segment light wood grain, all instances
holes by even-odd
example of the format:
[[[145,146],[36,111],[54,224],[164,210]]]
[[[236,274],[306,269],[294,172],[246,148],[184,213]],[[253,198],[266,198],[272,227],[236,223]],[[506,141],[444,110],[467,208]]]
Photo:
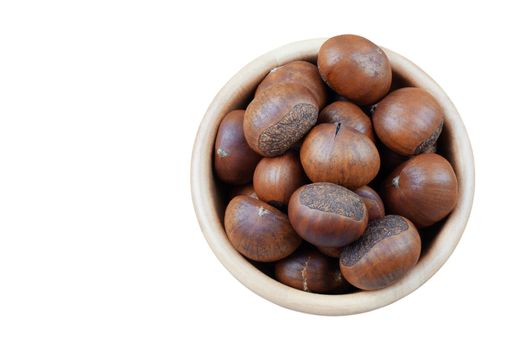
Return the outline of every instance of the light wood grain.
[[[326,39],[321,38],[296,42],[274,50],[256,59],[240,70],[219,92],[210,105],[202,121],[194,143],[191,168],[191,186],[194,208],[203,233],[214,253],[224,266],[244,285],[262,297],[286,308],[309,313],[324,315],[346,315],[366,312],[389,304],[411,293],[433,276],[453,252],[461,237],[467,223],[472,205],[474,190],[474,161],[469,139],[462,121],[455,107],[444,91],[425,72],[405,58],[385,48],[395,73],[404,78],[409,84],[426,89],[438,100],[445,112],[445,151],[457,174],[459,185],[459,200],[456,208],[451,214],[427,252],[409,274],[393,285],[385,289],[344,295],[324,295],[308,293],[288,287],[270,278],[255,268],[232,247],[227,238],[222,223],[222,215],[224,206],[215,186],[212,169],[213,144],[221,118],[229,111],[243,106],[250,97],[259,82],[268,72],[272,68],[294,60],[314,60],[321,45]]]

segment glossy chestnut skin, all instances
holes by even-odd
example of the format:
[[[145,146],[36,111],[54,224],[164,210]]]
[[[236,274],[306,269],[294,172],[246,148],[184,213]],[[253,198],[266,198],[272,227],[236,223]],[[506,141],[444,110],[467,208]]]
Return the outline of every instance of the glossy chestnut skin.
[[[320,47],[317,63],[321,76],[328,86],[341,95],[360,105],[368,105],[376,102],[386,95],[389,90],[392,80],[392,71],[388,58],[382,49],[367,39],[354,35],[340,35],[329,39]]]
[[[249,147],[244,136],[243,128],[244,110],[233,110],[224,117],[219,127],[215,142],[214,163],[215,173],[223,182],[231,184],[244,184],[250,182],[252,178],[254,170],[261,157]]]
[[[257,195],[254,189],[253,184],[249,183],[249,184],[238,186],[236,186],[229,188],[228,195],[228,199],[230,200],[239,195],[245,195],[258,199]]]
[[[288,209],[289,220],[296,232],[304,239],[315,246],[328,247],[341,247],[354,241],[362,235],[368,222],[368,214],[364,203],[358,195],[344,187],[325,182],[304,185],[294,192],[289,202]]]
[[[298,248],[302,241],[291,226],[287,216],[275,208],[257,199],[245,195],[241,195],[232,199],[226,208],[225,217],[225,231],[233,247],[243,255],[252,260],[262,262],[272,262],[282,259],[291,254]]]
[[[293,61],[283,65],[272,69],[258,86],[255,94],[256,96],[261,92],[276,84],[283,83],[290,83],[303,85],[313,94],[319,107],[326,105],[327,95],[327,89],[320,75],[316,65],[306,61]]]
[[[297,153],[293,151],[289,151],[282,155],[271,158],[265,158],[261,159],[254,172],[253,183],[256,194],[259,199],[266,202],[275,207],[281,209],[286,207],[291,196],[296,189],[307,183],[307,179],[300,162]]]
[[[398,166],[385,180],[383,200],[389,212],[401,215],[409,219],[418,227],[427,227],[446,217],[455,208],[458,197],[458,183],[453,168],[447,160],[438,154],[430,153],[415,156]]]
[[[357,188],[354,192],[360,196],[366,206],[369,218],[369,221],[379,219],[385,216],[385,210],[383,202],[378,193],[368,186],[364,186]]]
[[[372,123],[369,117],[364,113],[360,107],[351,102],[340,101],[336,101],[323,108],[319,114],[317,123],[334,123],[341,122],[342,124],[352,128],[357,131],[365,135],[374,141],[374,137]]]
[[[300,152],[300,159],[304,170],[309,179],[315,182],[330,182],[344,186],[350,189],[354,189],[367,184],[377,175],[380,165],[380,156],[373,142],[366,136],[342,124],[320,124],[313,128],[304,140]]]
[[[315,98],[307,88],[299,84],[292,84],[283,83],[273,85],[269,88],[262,91],[251,101],[246,110],[243,127],[244,133],[249,146],[259,154],[266,157],[273,157],[283,154],[298,141],[315,125],[318,116],[319,106]]]
[[[444,113],[441,107],[432,95],[420,88],[412,87],[397,89],[391,93],[382,100],[378,105],[374,113],[372,118],[374,129],[379,139],[390,149],[399,154],[408,156],[418,154],[425,152],[435,144],[442,131],[444,120]]]
[[[371,222],[361,238],[344,249],[340,257],[340,269],[345,279],[351,284],[363,290],[374,290],[389,286],[404,276],[408,271],[414,267],[418,260],[421,252],[421,240],[418,232],[414,225],[407,219],[396,215],[389,215],[385,217]]]
[[[336,259],[330,258],[322,254],[318,251],[310,247],[305,247],[298,250],[290,256],[280,261],[275,264],[275,276],[278,281],[289,286],[306,292],[319,293],[330,293],[342,289],[347,283],[342,276]]]

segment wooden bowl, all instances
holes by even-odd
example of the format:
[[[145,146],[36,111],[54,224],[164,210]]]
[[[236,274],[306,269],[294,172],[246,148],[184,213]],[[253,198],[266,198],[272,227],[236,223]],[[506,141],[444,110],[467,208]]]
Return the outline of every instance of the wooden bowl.
[[[223,218],[225,203],[220,187],[213,175],[213,151],[215,138],[221,118],[230,110],[244,108],[251,98],[257,85],[272,68],[294,60],[306,60],[315,62],[319,48],[326,39],[321,38],[302,41],[290,44],[272,51],[254,60],[238,72],[219,92],[209,107],[200,125],[194,144],[191,168],[191,186],[194,208],[202,231],[214,253],[226,268],[244,285],[262,297],[287,308],[304,312],[323,315],[345,315],[366,312],[389,304],[411,293],[429,279],[445,262],[451,254],[461,238],[471,210],[474,190],[474,163],[470,142],[462,121],[452,102],[441,88],[425,72],[405,58],[387,49],[384,49],[390,60],[395,77],[405,85],[417,86],[426,89],[436,98],[443,108],[446,116],[443,134],[440,138],[440,152],[448,158],[456,172],[459,184],[459,200],[455,209],[444,222],[436,228],[434,234],[428,233],[432,238],[424,249],[420,260],[412,271],[401,280],[389,287],[374,291],[359,291],[351,294],[335,295],[325,295],[304,292],[284,285],[261,272],[235,250],[228,240],[223,227]]]

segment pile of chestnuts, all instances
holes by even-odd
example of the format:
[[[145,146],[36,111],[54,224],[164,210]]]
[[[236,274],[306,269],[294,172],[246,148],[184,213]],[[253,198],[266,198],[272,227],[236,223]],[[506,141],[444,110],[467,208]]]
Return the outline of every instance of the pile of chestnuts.
[[[294,61],[272,69],[260,83],[245,110],[234,110],[224,115],[215,140],[214,173],[227,190],[228,203],[225,212],[224,225],[227,236],[234,248],[261,270],[288,286],[313,293],[346,293],[357,290],[374,290],[386,287],[401,279],[419,260],[427,228],[437,225],[454,209],[458,196],[458,184],[452,165],[439,153],[438,139],[444,127],[444,111],[431,93],[416,87],[394,87],[391,65],[385,52],[371,41],[357,35],[341,35],[326,40],[319,50],[316,64],[304,61]]]

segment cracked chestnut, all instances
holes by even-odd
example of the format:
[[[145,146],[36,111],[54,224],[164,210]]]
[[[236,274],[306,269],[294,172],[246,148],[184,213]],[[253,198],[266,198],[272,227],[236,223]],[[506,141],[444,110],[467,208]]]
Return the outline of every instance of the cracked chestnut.
[[[418,260],[421,252],[421,240],[418,232],[414,225],[407,219],[396,215],[388,215],[383,218],[370,222],[364,234],[360,239],[346,247],[342,252],[340,258],[340,269],[345,279],[351,284],[363,290],[373,290],[387,287],[403,277],[408,271],[414,267]]]
[[[372,124],[370,119],[363,111],[360,107],[351,102],[343,101],[336,101],[323,108],[319,114],[318,120],[318,124],[323,123],[335,123],[339,122],[365,135],[373,141],[374,139]]]
[[[377,175],[380,165],[380,158],[377,149],[372,141],[364,135],[340,123],[334,124],[319,124],[308,133],[301,147],[300,158],[304,170],[309,179],[315,182],[330,182],[344,186],[350,189],[354,189],[367,184]]]
[[[304,185],[294,192],[289,202],[288,211],[289,220],[296,231],[301,237],[315,246],[328,247],[340,247],[348,244],[359,238],[363,233],[368,222],[368,214],[364,203],[358,195],[344,187],[334,184],[325,182]]]
[[[302,240],[296,233],[290,223],[286,215],[281,212],[277,209],[260,200],[245,195],[241,195],[232,199],[226,208],[225,217],[225,229],[227,236],[233,247],[243,255],[251,260],[263,262],[271,262],[279,260],[293,253],[299,246]]]

